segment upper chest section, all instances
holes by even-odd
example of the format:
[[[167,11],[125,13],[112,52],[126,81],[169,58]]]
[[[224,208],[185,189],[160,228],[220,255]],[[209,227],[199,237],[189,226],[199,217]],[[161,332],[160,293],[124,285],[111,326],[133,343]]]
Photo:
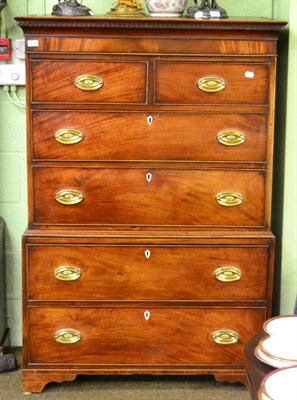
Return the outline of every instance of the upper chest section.
[[[120,106],[133,105],[141,107],[148,105],[195,107],[201,105],[266,105],[269,100],[269,82],[276,52],[277,33],[281,28],[281,23],[267,23],[267,21],[197,21],[189,19],[167,20],[147,18],[130,20],[103,18],[19,18],[18,23],[24,29],[26,41],[27,65],[31,81],[30,98],[32,103],[79,104],[95,104]]]

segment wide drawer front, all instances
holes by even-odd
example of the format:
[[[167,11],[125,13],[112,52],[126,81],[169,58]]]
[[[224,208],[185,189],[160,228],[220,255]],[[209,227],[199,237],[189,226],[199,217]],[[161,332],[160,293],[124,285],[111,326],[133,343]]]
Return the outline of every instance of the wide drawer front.
[[[126,300],[131,301],[154,300],[170,301],[179,300],[263,300],[266,296],[266,283],[269,247],[265,246],[202,246],[198,247],[188,246],[144,246],[44,245],[29,245],[27,249],[28,271],[28,298],[34,300]]]
[[[261,330],[265,317],[264,309],[185,308],[181,307],[171,308],[155,307],[139,308],[64,308],[52,307],[34,308],[28,309],[28,325],[31,329],[28,333],[29,353],[29,363],[49,364],[53,363],[74,364],[100,364],[111,365],[115,364],[134,365],[213,365],[239,365],[244,363],[244,357],[243,353],[245,342]]]
[[[90,61],[86,62],[72,61],[46,61],[34,60],[31,65],[32,73],[32,102],[45,102],[49,103],[54,102],[77,103],[85,102],[98,103],[107,103],[122,104],[127,103],[144,104],[147,100],[147,62],[100,62]]]
[[[207,170],[135,169],[60,167],[33,167],[34,209],[34,222],[44,224],[112,224],[161,225],[199,225],[235,227],[246,226],[263,227],[264,223],[265,201],[265,172],[246,170],[237,171],[219,170]]]
[[[32,116],[33,136],[33,159],[94,160],[135,160],[221,161],[249,161],[262,162],[266,161],[267,152],[266,133],[266,114],[217,114],[213,117],[206,114],[170,113],[141,113],[131,112],[123,113],[73,112],[35,111]]]
[[[221,63],[206,63],[156,62],[156,84],[155,102],[161,104],[209,104],[213,105],[218,104],[246,104],[251,105],[264,104],[268,104],[269,96],[269,64],[243,64]]]

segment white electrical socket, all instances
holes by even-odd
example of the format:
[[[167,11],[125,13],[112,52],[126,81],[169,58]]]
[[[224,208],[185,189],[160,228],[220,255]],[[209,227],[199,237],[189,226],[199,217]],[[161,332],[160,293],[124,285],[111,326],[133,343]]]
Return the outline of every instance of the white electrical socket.
[[[0,64],[0,86],[9,85],[25,85],[26,81],[25,66],[24,62],[19,64]]]
[[[15,52],[15,56],[17,59],[24,60],[25,58],[25,40],[23,39],[16,39],[14,44]]]

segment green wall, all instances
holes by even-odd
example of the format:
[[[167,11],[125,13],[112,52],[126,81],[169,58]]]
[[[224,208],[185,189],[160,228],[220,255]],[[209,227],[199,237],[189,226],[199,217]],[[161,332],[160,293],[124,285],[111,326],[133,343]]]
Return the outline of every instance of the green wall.
[[[285,136],[284,147],[284,180],[283,203],[283,213],[282,234],[281,241],[282,245],[279,269],[281,267],[281,314],[292,313],[297,294],[297,214],[296,210],[297,188],[297,162],[296,158],[297,150],[297,121],[296,117],[297,111],[297,0],[291,0],[289,12],[289,36],[288,59],[287,82],[287,88],[286,97],[280,96],[277,103],[286,104],[286,112],[278,118],[282,119],[286,122],[283,126],[285,130],[276,133]],[[279,85],[284,88],[284,83],[280,73],[279,80]]]
[[[292,312],[297,290],[296,253],[297,246],[296,229],[296,188],[297,176],[295,155],[297,151],[296,144],[296,81],[296,47],[296,33],[297,27],[296,0],[248,0],[244,1],[236,0],[220,0],[219,4],[225,8],[230,16],[237,16],[272,17],[286,20],[290,17],[290,28],[289,61],[287,55],[287,34],[281,39],[279,68],[280,74],[278,85],[278,92],[282,94],[277,106],[278,121],[276,134],[277,138],[275,192],[277,200],[274,204],[274,228],[278,238],[277,271],[276,276],[280,278],[281,285],[276,287],[276,293],[280,292],[281,300],[281,307],[280,312],[284,314]],[[27,219],[26,174],[26,158],[25,151],[26,147],[25,110],[13,105],[0,86],[0,215],[6,220],[6,256],[9,323],[11,330],[12,345],[17,346],[21,344],[21,237],[26,227]],[[22,32],[15,24],[13,17],[19,15],[37,15],[50,14],[53,6],[58,0],[8,0],[9,5],[4,10],[9,38],[22,38]],[[83,4],[89,6],[96,15],[103,14],[109,10],[113,0],[84,0]],[[18,95],[24,98],[24,88],[19,88]],[[286,93],[287,67],[289,68],[288,77],[288,93]],[[188,3],[192,4],[193,0]]]

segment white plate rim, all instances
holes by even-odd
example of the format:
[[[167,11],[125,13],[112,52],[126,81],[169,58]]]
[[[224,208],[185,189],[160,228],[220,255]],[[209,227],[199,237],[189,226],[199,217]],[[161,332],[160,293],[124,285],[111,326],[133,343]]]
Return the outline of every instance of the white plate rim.
[[[283,368],[288,367],[297,366],[297,362],[286,361],[286,362],[281,361],[272,359],[269,357],[261,350],[259,345],[255,347],[254,353],[255,355],[258,359],[266,364],[267,364],[276,368]]]
[[[296,362],[297,364],[297,358],[289,358],[281,357],[272,353],[270,353],[266,348],[265,350],[264,345],[265,341],[266,341],[273,338],[272,336],[266,336],[260,340],[259,343],[260,350],[268,357],[279,361],[290,362]]]
[[[284,315],[273,317],[265,321],[263,325],[263,328],[266,333],[271,336],[277,336],[277,335],[269,330],[268,325],[275,322],[275,321],[279,321],[290,318],[291,319],[295,319],[295,317],[297,322],[297,315],[295,314],[287,314],[285,315]],[[282,337],[287,337],[286,335]]]
[[[263,378],[260,384],[260,387],[259,392],[260,392],[262,396],[262,400],[269,399],[273,400],[273,399],[269,393],[267,393],[265,386],[266,382],[273,376],[284,371],[295,369],[297,370],[297,365],[293,365],[295,366],[286,367],[277,369],[270,372]]]

